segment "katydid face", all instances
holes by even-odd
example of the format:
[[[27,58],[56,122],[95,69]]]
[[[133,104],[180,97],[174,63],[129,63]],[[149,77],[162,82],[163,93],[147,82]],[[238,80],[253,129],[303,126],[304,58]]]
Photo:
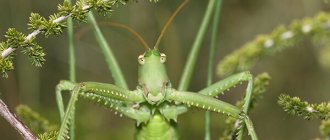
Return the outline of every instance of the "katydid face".
[[[169,83],[169,81],[164,63],[166,61],[166,57],[165,54],[161,53],[156,49],[152,49],[154,50],[149,50],[147,51],[143,54],[138,57],[139,67],[139,85],[143,88],[144,92],[144,96],[147,101],[152,104],[158,104],[165,100],[166,88]]]

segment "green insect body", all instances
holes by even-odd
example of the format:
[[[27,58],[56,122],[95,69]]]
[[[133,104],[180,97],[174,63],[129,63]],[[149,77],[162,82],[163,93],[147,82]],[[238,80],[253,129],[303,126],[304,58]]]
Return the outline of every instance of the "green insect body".
[[[179,91],[172,88],[164,65],[166,58],[165,54],[159,52],[157,48],[146,52],[138,57],[139,67],[139,84],[136,90],[131,91],[111,84],[98,83],[94,82],[83,82],[78,84],[67,81],[61,81],[57,88],[57,99],[63,121],[59,133],[58,140],[65,139],[68,132],[68,126],[75,107],[75,103],[80,96],[90,101],[95,102],[102,106],[113,109],[118,112],[129,118],[136,120],[137,124],[137,128],[136,139],[141,140],[147,140],[156,139],[161,140],[178,139],[176,128],[176,123],[178,115],[186,112],[189,107],[193,107],[224,114],[231,117],[234,117],[244,122],[252,139],[256,140],[257,138],[250,120],[246,114],[251,96],[252,88],[252,76],[248,72],[244,72],[234,75],[216,83],[202,90],[198,93],[183,91]],[[220,94],[224,91],[243,81],[248,81],[247,94],[245,98],[245,103],[242,110],[235,106],[219,100],[213,97]],[[61,93],[62,90],[72,90],[72,95],[65,113],[64,112]],[[244,125],[242,122],[240,125]]]
[[[144,124],[138,127],[136,134],[136,139],[141,140],[176,140],[178,139],[178,135],[175,126],[174,127],[175,124],[165,120],[165,118],[160,114],[156,113],[156,114],[152,116],[147,125]]]
[[[72,122],[75,109],[75,103],[78,99],[82,98],[100,105],[100,106],[112,109],[124,116],[132,119],[136,121],[136,130],[135,139],[140,140],[175,140],[180,139],[176,130],[177,126],[177,117],[182,114],[188,111],[189,108],[197,108],[223,114],[237,119],[237,138],[241,140],[243,136],[243,130],[247,129],[248,133],[252,140],[258,139],[254,130],[253,125],[247,114],[251,98],[253,81],[252,76],[249,72],[242,72],[231,76],[221,81],[215,83],[198,92],[181,91],[173,88],[168,77],[165,66],[166,56],[158,50],[159,41],[170,23],[178,12],[188,1],[185,0],[178,8],[166,23],[153,49],[145,45],[146,52],[138,57],[139,68],[138,69],[138,84],[136,90],[130,90],[110,84],[91,82],[74,83],[69,81],[62,81],[57,85],[56,92],[56,98],[62,122],[58,135],[57,140],[63,140],[68,138],[69,126]],[[244,81],[248,82],[246,90],[246,95],[244,99],[243,110],[237,107],[228,103],[218,100],[216,97],[225,91]],[[71,91],[71,97],[65,111],[61,93],[64,89]],[[93,18],[91,20],[101,38],[105,40],[102,36]],[[131,30],[128,26],[115,25]],[[146,44],[142,38],[141,43]],[[123,78],[118,80],[124,81]]]

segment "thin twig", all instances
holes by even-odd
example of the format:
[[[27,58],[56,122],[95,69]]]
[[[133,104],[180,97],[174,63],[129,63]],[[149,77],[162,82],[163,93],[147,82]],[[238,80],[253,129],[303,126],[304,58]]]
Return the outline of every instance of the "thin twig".
[[[0,115],[8,121],[11,125],[11,126],[15,128],[25,140],[37,140],[37,139],[32,133],[29,128],[22,123],[16,116],[15,114],[11,112],[5,103],[0,99]]]
[[[8,48],[2,52],[1,53],[1,58],[5,58],[9,56],[10,54],[16,50],[16,48],[12,46]],[[25,38],[25,42],[29,41],[40,33],[41,33],[40,29],[36,29],[38,30],[35,30],[31,33]],[[59,23],[65,21],[70,17],[72,16],[72,13],[70,13],[66,16],[62,16],[57,18],[58,19],[53,20],[53,23]],[[92,8],[92,7],[88,5],[82,7],[82,10],[85,11],[90,10],[88,9]],[[110,0],[104,0],[104,2],[108,2]]]

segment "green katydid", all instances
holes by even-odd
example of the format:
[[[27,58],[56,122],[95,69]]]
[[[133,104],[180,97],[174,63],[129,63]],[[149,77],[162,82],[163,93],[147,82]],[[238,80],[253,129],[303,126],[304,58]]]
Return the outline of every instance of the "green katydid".
[[[252,76],[249,72],[244,72],[233,75],[202,90],[197,93],[177,90],[172,87],[164,64],[166,60],[166,55],[160,52],[158,46],[164,32],[173,18],[184,4],[183,3],[167,22],[153,50],[147,46],[145,52],[138,57],[139,68],[138,69],[138,87],[134,90],[130,90],[110,84],[91,82],[74,83],[69,81],[62,81],[57,85],[56,94],[58,104],[60,111],[62,122],[57,139],[60,140],[66,139],[68,132],[68,126],[75,109],[75,102],[81,97],[105,107],[113,109],[127,117],[136,120],[137,124],[137,131],[135,137],[139,140],[152,140],[156,139],[161,140],[179,139],[175,126],[178,116],[188,111],[188,108],[192,107],[215,112],[239,119],[240,131],[241,136],[245,125],[252,140],[258,140],[254,130],[253,125],[247,114],[251,96],[253,83]],[[215,97],[230,88],[242,82],[247,81],[248,83],[246,91],[245,102],[242,110],[235,106],[217,99]],[[61,91],[68,90],[72,91],[70,99],[65,112],[62,100]]]

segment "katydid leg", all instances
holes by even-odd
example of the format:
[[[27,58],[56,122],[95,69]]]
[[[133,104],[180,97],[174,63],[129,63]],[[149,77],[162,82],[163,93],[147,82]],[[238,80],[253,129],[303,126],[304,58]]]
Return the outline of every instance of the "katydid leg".
[[[62,95],[62,91],[72,91],[76,84],[76,83],[71,82],[66,80],[61,80],[59,84],[56,87],[56,99],[60,115],[61,120],[63,120],[64,114],[64,107]]]
[[[250,137],[251,135],[252,140],[257,140],[257,137],[255,133],[254,129],[250,120],[244,111],[242,111],[237,107],[228,103],[224,102],[208,96],[192,92],[178,91],[173,90],[173,91],[168,93],[167,100],[170,101],[182,103],[188,105],[186,106],[191,106],[207,110],[224,114],[231,117],[237,118],[244,121],[248,127],[247,127]]]
[[[209,96],[214,97],[218,96],[219,94],[223,94],[224,91],[228,90],[232,87],[234,87],[238,84],[245,81],[249,81],[248,86],[248,87],[252,88],[249,86],[252,85],[252,80],[251,83],[249,79],[252,79],[252,77],[250,73],[246,71],[247,72],[242,72],[231,76],[224,79],[220,81],[215,83],[208,87],[198,92],[198,93]],[[188,110],[186,106],[185,108],[184,105],[182,105],[178,108],[173,107],[172,112],[180,112],[180,114],[185,112]],[[247,108],[243,111],[247,112]],[[246,91],[248,92],[246,93],[252,93],[250,92]],[[248,104],[249,104],[249,102],[245,103]],[[245,107],[248,107],[246,104]],[[175,118],[177,117],[173,117],[171,118]],[[166,114],[168,113],[163,113]],[[179,115],[178,113],[177,115]]]
[[[142,94],[140,90],[129,91],[125,89],[115,86],[111,84],[107,84],[91,82],[85,82],[77,84],[72,82],[66,81],[62,81],[57,85],[56,92],[56,96],[58,105],[60,112],[62,123],[57,140],[61,140],[65,138],[68,132],[68,126],[73,122],[70,122],[74,114],[75,107],[75,103],[78,97],[82,97],[89,101],[94,102],[104,107],[113,109],[117,112],[135,120],[136,120],[138,125],[141,123],[146,123],[150,119],[151,115],[150,111],[148,107],[143,105],[140,106],[139,104],[145,101]],[[64,90],[72,90],[72,94],[67,107],[65,114],[64,113],[64,107],[61,92]]]
[[[143,91],[139,90],[130,91],[116,86],[111,84],[98,83],[94,82],[84,82],[79,84],[68,81],[67,81],[62,80],[57,86],[56,91],[56,96],[57,102],[60,112],[61,118],[63,118],[64,114],[64,107],[61,92],[64,90],[73,90],[75,86],[79,86],[80,90],[79,95],[89,100],[94,100],[100,104],[100,102],[103,102],[103,106],[105,106],[113,104],[117,106],[121,106],[122,103],[131,102],[138,104],[145,101],[145,100],[142,94]]]
[[[246,90],[246,95],[244,99],[243,111],[246,115],[247,114],[250,104],[253,88],[253,80],[252,75],[248,72],[243,72],[236,74],[217,82],[210,86],[198,92],[204,95],[211,96],[213,97],[218,95],[218,94],[222,93],[232,87],[244,81],[248,81],[248,84]],[[243,130],[245,129],[241,128],[238,133],[238,139],[242,139]],[[242,120],[237,120],[237,124],[238,123]]]
[[[168,120],[166,121],[175,120],[173,121],[177,122],[177,116],[179,116],[179,115],[184,113],[188,111],[188,109],[186,105],[182,104],[178,105],[174,105],[166,103],[163,104],[163,105],[159,107],[159,110],[162,115]]]
[[[213,84],[208,87],[203,89],[204,90],[199,91],[198,93],[205,95],[214,97],[220,94],[223,94],[223,92],[230,89],[230,88],[235,86],[240,83],[244,81],[247,81],[252,77],[250,73],[248,72],[240,72],[242,73],[235,74],[224,79]]]
[[[147,123],[151,116],[151,112],[149,108],[146,106],[141,104],[140,106],[138,103],[133,104],[131,103],[127,103],[123,101],[109,98],[104,96],[91,93],[87,93],[81,92],[79,93],[79,97],[83,97],[84,99],[90,101],[88,102],[93,102],[103,107],[113,109],[117,114],[117,112],[120,113],[120,116],[123,115],[129,118],[136,120],[137,124],[138,125],[140,125],[142,123]]]
[[[246,126],[248,130],[252,128],[253,130],[253,126],[251,126],[252,124],[252,120],[251,122],[247,115],[248,114],[248,110],[250,106],[251,99],[253,90],[253,80],[252,75],[249,74],[248,79],[248,84],[246,90],[246,95],[244,99],[243,110],[243,111],[246,115],[244,119]],[[244,128],[240,128],[242,129],[239,129],[239,133],[238,138],[240,140],[242,139],[243,135]],[[249,133],[251,132],[249,130],[248,134],[252,136],[251,137],[255,136],[257,134],[253,133]],[[244,127],[243,124],[242,127]],[[239,121],[238,119],[237,121]]]
[[[75,86],[72,92],[67,108],[64,116],[62,120],[62,122],[57,138],[57,140],[65,140],[67,136],[69,129],[70,121],[74,113],[75,107],[75,103],[78,98],[78,96],[80,88],[79,86]]]

